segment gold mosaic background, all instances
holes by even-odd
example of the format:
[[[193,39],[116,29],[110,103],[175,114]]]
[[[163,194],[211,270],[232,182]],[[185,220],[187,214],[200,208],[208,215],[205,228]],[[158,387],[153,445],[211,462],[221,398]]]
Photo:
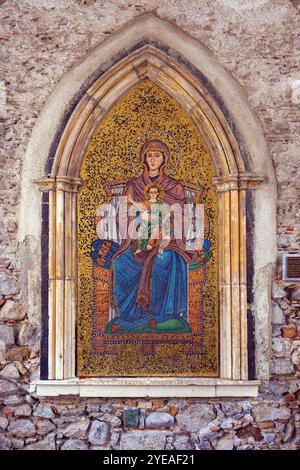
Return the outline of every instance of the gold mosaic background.
[[[218,376],[219,366],[218,315],[217,207],[217,195],[210,183],[215,174],[204,140],[193,121],[175,100],[151,82],[147,80],[142,82],[118,102],[108,114],[97,130],[87,150],[81,169],[80,176],[84,183],[78,198],[78,308],[77,331],[77,372],[80,376]],[[171,151],[171,165],[176,159],[177,147],[171,139],[161,134],[147,135],[133,146],[134,169],[128,158],[130,145],[143,132],[154,129],[170,133],[181,146],[181,157],[179,166],[171,176],[184,182],[206,187],[200,202],[204,203],[210,219],[210,238],[213,256],[207,264],[207,279],[204,295],[205,328],[204,341],[204,354],[200,356],[190,356],[181,354],[178,345],[156,345],[156,353],[154,357],[142,355],[140,345],[124,345],[122,353],[115,355],[93,355],[92,334],[92,302],[93,294],[91,248],[91,242],[97,238],[95,230],[95,213],[98,205],[108,200],[102,183],[129,179],[140,174],[137,156],[141,145],[149,138],[159,138],[167,143]]]

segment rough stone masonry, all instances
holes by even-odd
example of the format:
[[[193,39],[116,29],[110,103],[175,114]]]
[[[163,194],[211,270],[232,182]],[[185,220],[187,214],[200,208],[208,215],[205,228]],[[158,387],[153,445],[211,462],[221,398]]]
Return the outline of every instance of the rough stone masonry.
[[[207,46],[242,86],[263,128],[277,177],[278,189],[278,251],[300,251],[300,171],[299,158],[300,136],[300,4],[298,0],[191,0],[174,1],[142,0],[138,2],[121,0],[13,0],[0,2],[0,217],[1,223],[0,246],[0,449],[9,449],[277,449],[295,449],[300,447],[300,418],[299,409],[300,387],[300,300],[299,289],[287,289],[274,277],[273,296],[273,353],[271,358],[272,376],[269,384],[264,384],[257,400],[138,400],[78,399],[71,397],[56,399],[40,399],[29,391],[29,382],[39,376],[40,322],[28,308],[26,287],[20,283],[22,252],[17,241],[21,173],[24,154],[34,125],[48,96],[65,73],[96,44],[142,12],[154,11],[161,17],[173,22]],[[126,427],[127,410],[137,410],[137,424],[135,428]]]

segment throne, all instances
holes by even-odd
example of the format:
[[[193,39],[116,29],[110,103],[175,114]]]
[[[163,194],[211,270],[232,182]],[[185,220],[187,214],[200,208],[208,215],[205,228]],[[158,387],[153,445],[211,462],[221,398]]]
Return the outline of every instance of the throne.
[[[118,209],[123,191],[126,182],[122,181],[111,184],[105,184],[108,203],[106,213],[102,214],[107,220],[111,219],[112,223],[108,223],[106,227],[105,239],[93,241],[93,250],[91,254],[93,265],[93,285],[94,289],[93,302],[93,323],[94,331],[93,340],[94,352],[98,354],[115,354],[119,344],[137,342],[137,333],[106,333],[106,327],[117,314],[110,297],[112,277],[112,271],[110,265],[110,260],[121,241],[115,221],[114,215]],[[139,333],[138,338],[143,354],[154,354],[156,342],[176,343],[180,342],[182,346],[182,352],[186,354],[201,354],[204,331],[204,308],[203,304],[204,292],[204,286],[206,278],[206,262],[211,255],[209,237],[209,220],[206,212],[203,207],[204,221],[204,226],[201,231],[202,235],[202,242],[196,262],[188,266],[188,315],[187,320],[191,331],[187,333]],[[193,246],[195,238],[189,238],[192,234],[199,233],[199,227],[195,227],[195,212],[196,204],[200,204],[203,189],[184,184],[185,196],[188,207],[187,245]],[[96,215],[96,226],[101,217],[97,210]]]

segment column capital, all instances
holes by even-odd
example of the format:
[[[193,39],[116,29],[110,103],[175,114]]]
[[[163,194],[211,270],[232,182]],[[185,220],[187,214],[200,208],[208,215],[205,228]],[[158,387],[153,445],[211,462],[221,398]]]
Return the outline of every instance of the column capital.
[[[56,179],[56,189],[68,192],[78,192],[80,188],[83,184],[82,180],[79,178],[72,178],[65,176],[57,176]]]
[[[39,191],[43,192],[50,191],[55,191],[56,187],[55,180],[55,178],[49,177],[45,177],[43,178],[34,180],[33,182],[36,184],[39,190]]]
[[[235,190],[256,189],[258,185],[264,182],[265,177],[261,175],[257,175],[250,173],[240,173],[242,174],[220,176],[213,178],[212,183],[217,188],[217,192],[231,191]]]
[[[46,177],[39,179],[33,181],[38,187],[39,190],[43,192],[50,191],[57,191],[57,190],[69,192],[78,192],[83,183],[81,178],[73,178],[65,176],[59,176],[55,177]]]

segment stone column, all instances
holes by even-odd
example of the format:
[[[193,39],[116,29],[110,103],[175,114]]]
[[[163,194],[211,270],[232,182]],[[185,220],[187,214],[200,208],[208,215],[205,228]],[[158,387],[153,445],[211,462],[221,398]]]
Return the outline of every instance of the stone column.
[[[247,329],[247,282],[246,229],[246,189],[251,189],[264,179],[248,174],[240,174],[214,178],[213,183],[216,187],[218,194],[219,240],[219,273],[220,313],[220,377],[235,380],[248,380]]]
[[[49,191],[49,309],[49,334],[48,339],[49,379],[65,379],[75,377],[75,358],[76,354],[75,341],[76,301],[76,285],[77,281],[76,264],[76,211],[77,199],[76,195],[82,183],[79,178],[70,178],[66,176],[60,176],[55,178],[47,178],[36,181],[41,191]]]

